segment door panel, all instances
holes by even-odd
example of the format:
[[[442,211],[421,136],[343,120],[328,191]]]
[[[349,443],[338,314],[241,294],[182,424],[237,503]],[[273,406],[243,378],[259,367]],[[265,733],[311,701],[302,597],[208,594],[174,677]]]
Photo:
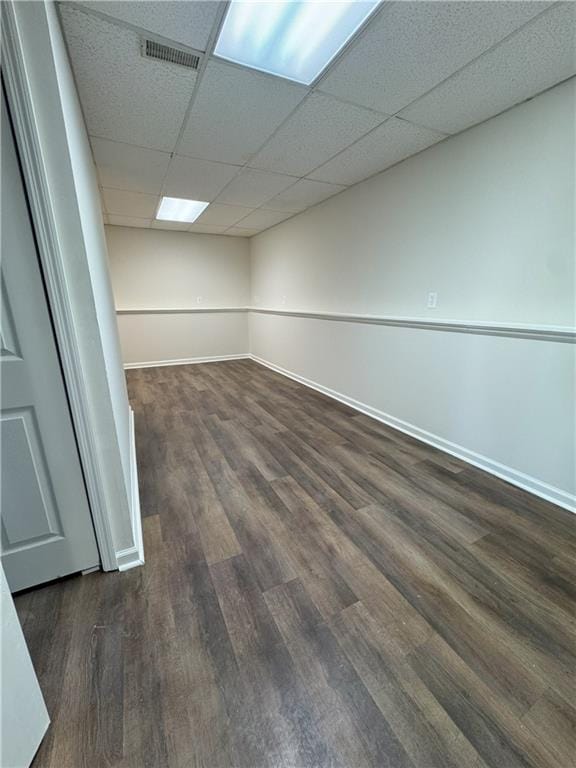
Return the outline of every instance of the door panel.
[[[45,582],[66,574],[90,568],[100,563],[83,478],[39,264],[36,247],[5,103],[2,96],[2,190],[0,283],[2,304],[0,361],[2,382],[0,422],[1,457],[1,543],[2,561],[12,591]]]

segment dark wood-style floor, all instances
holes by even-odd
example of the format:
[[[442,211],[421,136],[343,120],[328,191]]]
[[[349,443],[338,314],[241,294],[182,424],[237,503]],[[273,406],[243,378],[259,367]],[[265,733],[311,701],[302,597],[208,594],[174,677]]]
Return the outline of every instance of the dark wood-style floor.
[[[127,572],[79,577],[24,594],[16,601],[53,724],[35,761],[35,768],[174,768],[360,768],[364,766],[399,768],[569,768],[575,765],[575,593],[576,534],[575,517],[249,361],[130,371],[127,379],[135,413],[147,566]]]

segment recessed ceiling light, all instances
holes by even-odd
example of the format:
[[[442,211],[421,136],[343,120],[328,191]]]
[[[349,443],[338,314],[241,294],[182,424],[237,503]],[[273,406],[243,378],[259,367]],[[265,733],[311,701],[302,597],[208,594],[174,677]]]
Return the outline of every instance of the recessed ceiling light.
[[[207,202],[168,197],[163,197],[156,215],[157,220],[177,221],[193,223],[206,208],[210,204]]]
[[[263,0],[231,0],[214,52],[218,56],[224,59],[308,85],[313,82],[379,4],[382,0]]]

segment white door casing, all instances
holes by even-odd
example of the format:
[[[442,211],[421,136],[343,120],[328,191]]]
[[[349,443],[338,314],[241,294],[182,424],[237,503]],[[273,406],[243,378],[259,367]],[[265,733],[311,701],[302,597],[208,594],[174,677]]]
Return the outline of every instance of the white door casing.
[[[63,575],[93,567],[100,562],[63,379],[42,279],[33,232],[5,102],[2,96],[2,246],[0,267],[2,316],[0,361],[2,380],[2,407],[0,425],[2,486],[0,504],[2,558],[7,579],[13,591],[48,581]]]

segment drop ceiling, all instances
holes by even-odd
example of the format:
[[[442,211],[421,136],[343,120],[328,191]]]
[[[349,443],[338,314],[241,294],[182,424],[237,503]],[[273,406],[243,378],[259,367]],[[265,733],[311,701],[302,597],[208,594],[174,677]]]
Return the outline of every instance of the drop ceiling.
[[[250,237],[440,141],[493,116],[576,74],[574,38],[576,4],[572,2],[479,1],[385,2],[311,88],[219,60],[212,53],[227,3],[206,0],[101,1],[60,3],[59,11],[97,168],[105,221],[111,225],[179,230]],[[174,64],[143,58],[139,41],[148,34],[160,42],[207,52],[197,72]],[[153,220],[162,195],[208,201],[212,203],[192,225]]]

